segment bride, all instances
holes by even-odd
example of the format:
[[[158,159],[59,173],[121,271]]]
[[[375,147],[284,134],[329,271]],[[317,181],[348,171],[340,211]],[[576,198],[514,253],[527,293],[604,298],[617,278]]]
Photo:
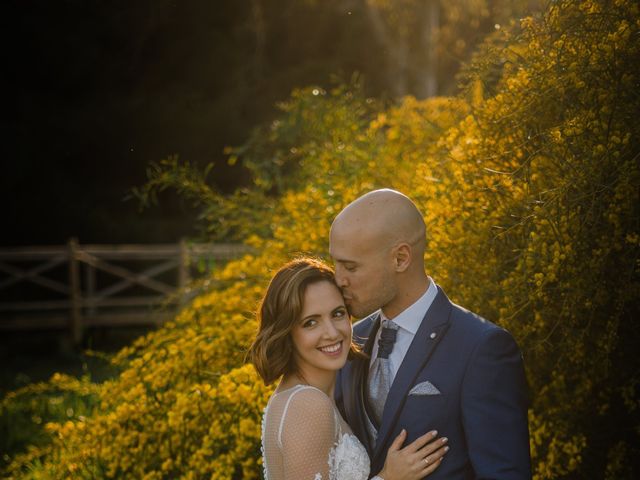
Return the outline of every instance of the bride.
[[[352,343],[351,321],[331,269],[320,261],[310,258],[301,258],[284,265],[272,279],[259,310],[259,331],[248,353],[248,358],[267,385],[281,379],[265,409],[262,428],[264,480],[365,480],[371,476],[369,459],[365,448],[353,434],[334,404],[333,395],[337,372],[352,355],[363,355]],[[373,479],[378,480],[416,480],[427,476],[437,468],[449,447],[444,446],[446,439],[436,439],[437,431],[429,432],[402,448],[407,432],[403,430],[388,450],[384,467]]]

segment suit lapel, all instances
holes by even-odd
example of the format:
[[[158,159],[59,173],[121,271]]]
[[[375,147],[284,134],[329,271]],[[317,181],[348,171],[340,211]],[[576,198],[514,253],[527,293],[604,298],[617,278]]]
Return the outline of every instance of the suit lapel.
[[[438,293],[432,304],[426,313],[400,366],[390,389],[384,409],[382,419],[374,452],[374,458],[381,454],[383,447],[388,444],[389,436],[396,426],[399,415],[406,400],[408,392],[414,383],[417,376],[427,363],[435,348],[448,329],[451,306],[450,302],[442,290],[438,286]]]
[[[342,389],[345,409],[350,426],[354,433],[365,446],[370,454],[373,450],[373,445],[370,445],[366,424],[367,420],[364,405],[364,395],[369,367],[369,360],[357,358],[346,364],[343,369],[342,382]],[[369,322],[359,329],[360,334],[358,339],[354,334],[354,340],[362,349],[368,355],[370,355],[373,347],[376,332],[380,322],[378,314],[367,319],[363,322]]]

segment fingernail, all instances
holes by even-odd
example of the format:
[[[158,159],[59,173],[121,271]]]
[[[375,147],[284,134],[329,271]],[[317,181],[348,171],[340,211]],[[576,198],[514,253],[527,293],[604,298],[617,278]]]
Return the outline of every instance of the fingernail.
[[[433,437],[437,436],[437,432],[438,434],[437,430],[435,430],[431,432],[431,434]]]
[[[446,437],[442,438],[441,442],[444,444],[445,443],[449,440],[447,439],[449,438]]]
[[[449,451],[449,447],[447,446],[445,447],[444,448],[445,453],[446,452]]]

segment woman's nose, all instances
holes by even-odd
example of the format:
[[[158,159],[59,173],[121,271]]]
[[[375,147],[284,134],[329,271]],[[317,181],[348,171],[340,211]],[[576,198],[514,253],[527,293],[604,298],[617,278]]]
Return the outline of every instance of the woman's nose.
[[[326,337],[329,338],[336,338],[339,334],[338,330],[337,329],[331,320],[327,320],[326,322],[325,320],[325,327],[324,332]]]

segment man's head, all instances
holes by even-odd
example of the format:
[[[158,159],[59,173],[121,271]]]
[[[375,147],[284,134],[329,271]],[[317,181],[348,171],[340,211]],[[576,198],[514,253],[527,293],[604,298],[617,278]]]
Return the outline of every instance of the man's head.
[[[426,240],[424,220],[416,206],[406,195],[393,190],[383,189],[370,192],[360,197],[347,206],[333,221],[330,236],[330,252],[335,262],[336,280],[343,292],[347,306],[353,315],[361,318],[381,308],[388,317],[392,318],[416,301],[428,285],[428,280],[424,271],[423,259]]]

